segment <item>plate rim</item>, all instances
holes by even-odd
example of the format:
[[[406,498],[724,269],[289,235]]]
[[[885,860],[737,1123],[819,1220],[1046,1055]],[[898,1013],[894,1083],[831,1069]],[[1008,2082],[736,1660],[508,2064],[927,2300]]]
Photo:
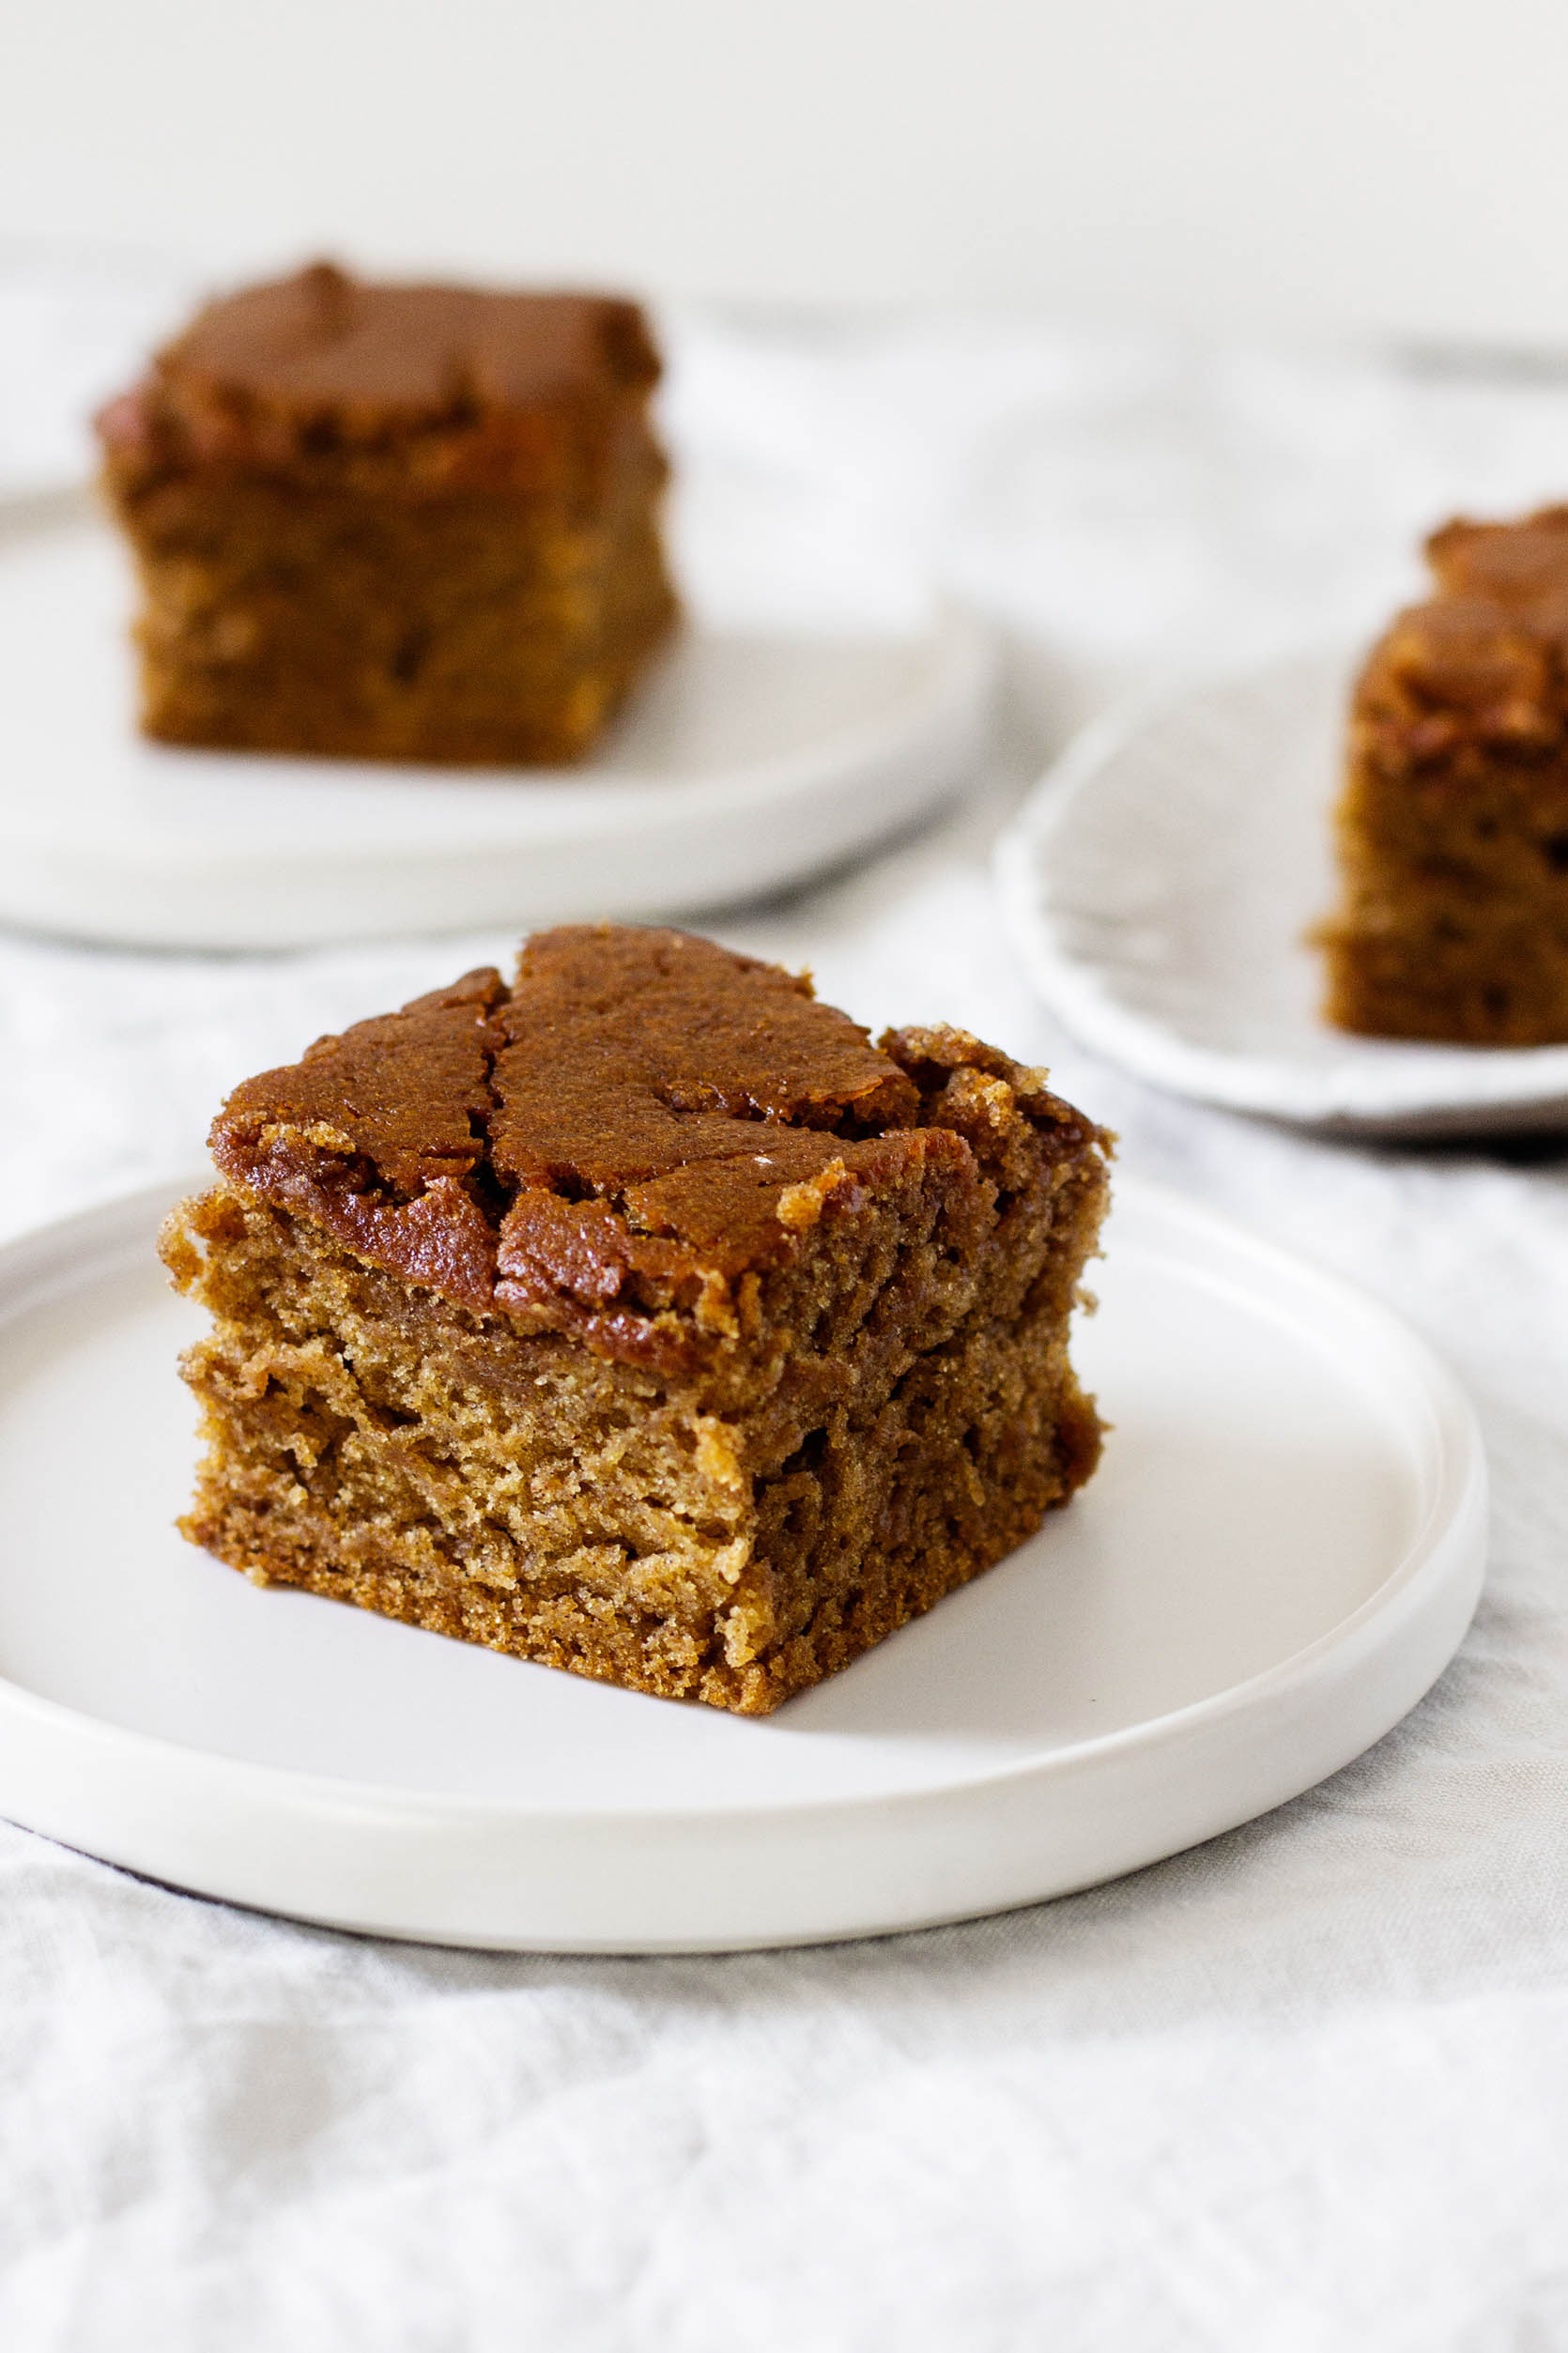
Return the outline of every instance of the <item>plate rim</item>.
[[[687,1837],[805,1825],[836,1827],[915,1815],[933,1805],[971,1802],[1068,1782],[1080,1772],[1244,1722],[1261,1709],[1299,1699],[1393,1638],[1389,1622],[1418,1608],[1443,1567],[1443,1555],[1484,1525],[1488,1476],[1478,1422],[1459,1382],[1427,1343],[1380,1300],[1332,1272],[1165,1186],[1125,1176],[1116,1184],[1121,1200],[1240,1256],[1381,1333],[1418,1379],[1436,1453],[1421,1517],[1397,1561],[1354,1611],[1306,1645],[1218,1692],[1115,1730],[910,1790],[709,1807],[579,1807],[475,1794],[459,1797],[264,1763],[116,1723],[0,1677],[0,1771],[8,1761],[5,1730],[21,1720],[81,1745],[102,1744],[146,1763],[187,1772],[196,1762],[234,1798],[270,1801],[313,1814],[374,1816],[381,1828],[415,1821],[423,1827],[493,1826],[603,1837],[622,1832]],[[148,1183],[0,1243],[0,1325],[51,1295],[80,1294],[129,1265],[132,1235],[166,1210],[183,1186],[210,1181],[209,1173]],[[1463,1638],[1484,1577],[1483,1546],[1471,1543],[1462,1572],[1451,1566],[1463,1604],[1458,1629],[1423,1692]],[[61,1282],[66,1255],[85,1240],[96,1246]],[[603,1947],[652,1951],[653,1943]],[[726,1943],[668,1949],[730,1949]]]
[[[1457,1085],[1406,1088],[1400,1102],[1371,1107],[1328,1071],[1282,1085],[1279,1074],[1289,1059],[1196,1044],[1152,1016],[1127,1007],[1096,967],[1066,949],[1038,893],[1038,875],[1053,835],[1091,792],[1101,774],[1149,730],[1229,692],[1265,684],[1292,671],[1350,675],[1365,646],[1339,637],[1308,640],[1262,661],[1234,664],[1146,689],[1087,723],[1043,771],[992,846],[992,879],[1007,929],[1038,995],[1081,1042],[1163,1092],[1314,1132],[1396,1140],[1568,1129],[1568,1044],[1518,1048],[1468,1048],[1432,1042],[1429,1050],[1455,1078],[1466,1057],[1501,1077],[1502,1084],[1469,1095]],[[1358,1038],[1345,1041],[1372,1056],[1384,1042],[1409,1057],[1424,1042]]]

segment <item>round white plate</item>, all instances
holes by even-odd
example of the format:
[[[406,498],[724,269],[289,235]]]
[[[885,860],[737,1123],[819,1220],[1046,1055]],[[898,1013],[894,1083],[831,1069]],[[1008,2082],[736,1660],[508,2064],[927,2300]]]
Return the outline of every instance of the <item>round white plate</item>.
[[[1010,926],[1042,996],[1077,1038],[1154,1084],[1232,1109],[1332,1130],[1392,1137],[1568,1128],[1568,1046],[1497,1050],[1380,1040],[1338,1032],[1320,1020],[1321,965],[1306,936],[1333,902],[1329,812],[1338,788],[1351,660],[1319,653],[1211,684],[1086,731],[1051,772],[997,847],[996,875]]]
[[[741,637],[689,628],[638,691],[620,724],[581,770],[482,772],[179,749],[147,744],[135,733],[127,624],[131,600],[125,553],[105,527],[67,509],[0,517],[0,919],[92,939],[183,948],[278,948],[395,933],[670,915],[788,885],[914,819],[969,774],[984,749],[993,669],[988,641],[976,623],[951,610],[924,634],[897,638]]]
[[[173,1360],[202,1318],[165,1291],[151,1242],[168,1193],[145,1194],[11,1243],[0,1265],[0,1812],[79,1848],[183,1887],[312,1920],[408,1938],[522,1949],[703,1950],[848,1938],[1014,1907],[1132,1869],[1270,1809],[1352,1759],[1409,1710],[1448,1662],[1472,1613],[1483,1568],[1485,1471],[1471,1412],[1447,1375],[1384,1309],[1186,1203],[1123,1182],[1081,1360],[1115,1427],[1099,1474],[1031,1544],[838,1677],[762,1721],[625,1694],[281,1589],[261,1590],[182,1543],[170,1524],[189,1492],[192,1411]]]

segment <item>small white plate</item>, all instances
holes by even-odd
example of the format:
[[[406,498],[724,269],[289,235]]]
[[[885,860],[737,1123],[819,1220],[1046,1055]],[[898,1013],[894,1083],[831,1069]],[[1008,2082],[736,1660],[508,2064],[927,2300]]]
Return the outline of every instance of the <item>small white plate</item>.
[[[182,1887],[315,1921],[407,1938],[517,1949],[697,1950],[801,1943],[906,1929],[1023,1904],[1130,1870],[1265,1812],[1342,1766],[1392,1726],[1429,1687],[1464,1635],[1482,1580],[1485,1475],[1472,1414],[1446,1373],[1384,1309],[1193,1207],[1123,1181],[1082,1362],[1115,1426],[1099,1474],[1031,1544],[829,1683],[759,1721],[623,1693],[280,1589],[260,1590],[182,1543],[170,1525],[190,1487],[192,1417],[173,1358],[202,1319],[164,1289],[151,1242],[168,1193],[144,1194],[11,1243],[0,1268],[0,1812],[77,1847]]]
[[[1010,927],[1042,997],[1079,1039],[1154,1084],[1224,1107],[1330,1130],[1395,1137],[1568,1128],[1568,1046],[1494,1050],[1373,1039],[1336,1031],[1320,1019],[1321,964],[1306,936],[1333,902],[1329,815],[1338,786],[1351,659],[1318,653],[1220,682],[1089,729],[1049,774],[997,847],[996,876]]]
[[[638,691],[623,720],[582,769],[484,772],[177,749],[147,744],[135,733],[127,626],[131,601],[125,553],[106,528],[65,506],[0,514],[0,919],[91,939],[180,948],[283,948],[401,932],[529,927],[556,921],[664,915],[761,894],[801,879],[917,817],[972,772],[986,744],[993,661],[985,633],[957,610],[911,637],[743,637],[688,628]]]

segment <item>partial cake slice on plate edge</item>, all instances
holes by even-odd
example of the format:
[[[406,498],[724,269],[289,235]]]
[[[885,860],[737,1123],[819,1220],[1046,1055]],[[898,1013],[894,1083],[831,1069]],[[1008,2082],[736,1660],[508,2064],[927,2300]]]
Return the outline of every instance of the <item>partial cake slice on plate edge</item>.
[[[992,876],[1005,920],[1040,997],[1074,1038],[1149,1084],[1222,1108],[1338,1135],[1415,1140],[1568,1130],[1568,1047],[1476,1048],[1357,1037],[1334,1028],[1321,1016],[1322,971],[1314,935],[1332,901],[1331,813],[1340,787],[1345,708],[1362,649],[1332,644],[1152,695],[1087,727],[1044,776],[995,847]]]

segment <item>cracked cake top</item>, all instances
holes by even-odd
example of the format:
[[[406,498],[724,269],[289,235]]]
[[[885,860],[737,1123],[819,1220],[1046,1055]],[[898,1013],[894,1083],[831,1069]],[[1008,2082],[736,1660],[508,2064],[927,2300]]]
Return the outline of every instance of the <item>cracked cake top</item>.
[[[224,1176],[331,1232],[361,1256],[483,1312],[499,1309],[530,1328],[574,1330],[607,1354],[656,1355],[680,1325],[688,1343],[734,1334],[740,1286],[798,1253],[810,1230],[935,1163],[954,1187],[995,1194],[1020,1176],[1020,1154],[1067,1157],[1103,1136],[1029,1071],[958,1030],[890,1032],[878,1046],[846,1015],[815,1000],[809,980],[672,930],[569,926],[526,942],[511,989],[490,968],[313,1045],[299,1063],[249,1079],[232,1093],[211,1130],[212,1154]]]

